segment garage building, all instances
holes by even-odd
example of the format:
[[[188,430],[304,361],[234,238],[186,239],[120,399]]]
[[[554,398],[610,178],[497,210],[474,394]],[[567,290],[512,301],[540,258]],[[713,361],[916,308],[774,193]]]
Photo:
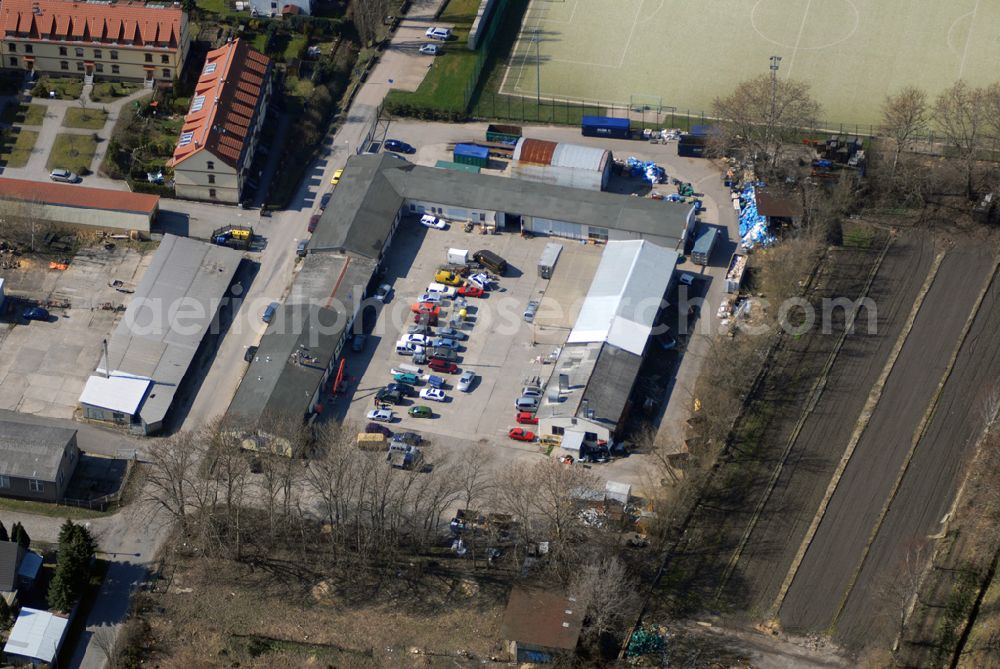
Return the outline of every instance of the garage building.
[[[561,435],[563,449],[578,450],[583,443],[611,442],[619,437],[619,428],[627,415],[631,393],[679,254],[646,241],[608,242],[579,314],[549,378],[537,413],[539,433]]]
[[[129,303],[123,318],[107,343],[107,356],[103,355],[94,374],[90,376],[79,399],[84,418],[126,426],[134,433],[151,434],[163,428],[177,394],[185,386],[192,363],[218,334],[220,322],[229,317],[233,308],[226,298],[243,258],[239,251],[190,239],[166,234]]]
[[[103,230],[119,233],[136,232],[140,237],[147,238],[159,207],[159,196],[124,191],[85,187],[71,184],[39,182],[18,179],[0,178],[0,215],[28,220],[39,220],[69,227]]]
[[[600,191],[605,190],[610,179],[613,160],[611,152],[603,149],[567,143],[559,143],[521,137],[515,146],[511,168],[511,174],[516,178],[553,185]]]

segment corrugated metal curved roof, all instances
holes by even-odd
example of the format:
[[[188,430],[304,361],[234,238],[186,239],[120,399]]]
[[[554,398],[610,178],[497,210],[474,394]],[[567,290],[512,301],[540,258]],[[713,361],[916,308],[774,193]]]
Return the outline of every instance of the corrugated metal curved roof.
[[[513,157],[515,161],[540,165],[547,165],[597,171],[603,171],[610,160],[610,152],[603,149],[567,143],[559,143],[522,137],[518,141],[514,151]]]

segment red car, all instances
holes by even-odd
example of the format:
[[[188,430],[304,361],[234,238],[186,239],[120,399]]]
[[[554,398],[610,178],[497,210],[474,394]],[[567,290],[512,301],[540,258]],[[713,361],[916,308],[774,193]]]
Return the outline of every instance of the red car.
[[[524,429],[525,428],[513,428],[508,431],[508,437],[515,440],[529,442],[535,440],[535,433]]]
[[[308,225],[308,232],[313,233],[320,219],[320,215],[313,215],[310,219]]]
[[[515,418],[516,422],[520,424],[524,424],[537,425],[539,421],[532,413],[525,411],[517,412]]]
[[[438,326],[438,315],[433,313],[422,313],[424,312],[415,314],[414,319],[415,324],[429,326]]]
[[[433,315],[435,317],[439,315],[440,311],[440,307],[434,303],[428,302],[419,302],[411,304],[411,310],[413,313]]]
[[[457,289],[457,294],[462,296],[479,298],[482,297],[484,292],[483,289],[475,286],[462,286]]]
[[[457,373],[459,368],[455,363],[442,360],[433,357],[428,363],[428,367],[437,372],[451,374]]]

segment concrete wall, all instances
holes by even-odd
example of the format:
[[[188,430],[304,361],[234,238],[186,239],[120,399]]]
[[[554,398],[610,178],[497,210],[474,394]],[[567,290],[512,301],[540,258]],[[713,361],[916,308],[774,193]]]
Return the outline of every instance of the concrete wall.
[[[117,232],[135,230],[148,236],[155,213],[149,214],[110,210],[85,208],[54,204],[29,203],[30,211],[25,214],[31,218],[43,220],[58,224],[91,229],[111,230]],[[4,209],[4,204],[10,201],[12,210],[20,212],[24,204],[17,200],[8,201],[0,198],[0,214]]]
[[[479,7],[468,37],[468,48],[474,51],[478,48],[481,35],[485,33],[488,29],[489,21],[497,20],[497,16],[493,16],[493,11],[499,0],[481,0]],[[483,19],[490,19],[487,21]]]

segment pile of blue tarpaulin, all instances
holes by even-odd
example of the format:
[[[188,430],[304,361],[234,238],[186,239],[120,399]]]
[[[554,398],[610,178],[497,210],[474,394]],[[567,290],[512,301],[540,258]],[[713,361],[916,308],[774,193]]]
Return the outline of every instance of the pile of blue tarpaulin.
[[[626,161],[626,167],[631,177],[642,177],[651,184],[660,184],[667,182],[667,175],[664,169],[651,161],[641,161],[633,157],[629,157]]]
[[[753,183],[745,186],[740,195],[739,233],[741,238],[741,246],[748,250],[758,245],[768,246],[776,240],[769,230],[766,217],[759,214],[756,206],[755,189]]]

